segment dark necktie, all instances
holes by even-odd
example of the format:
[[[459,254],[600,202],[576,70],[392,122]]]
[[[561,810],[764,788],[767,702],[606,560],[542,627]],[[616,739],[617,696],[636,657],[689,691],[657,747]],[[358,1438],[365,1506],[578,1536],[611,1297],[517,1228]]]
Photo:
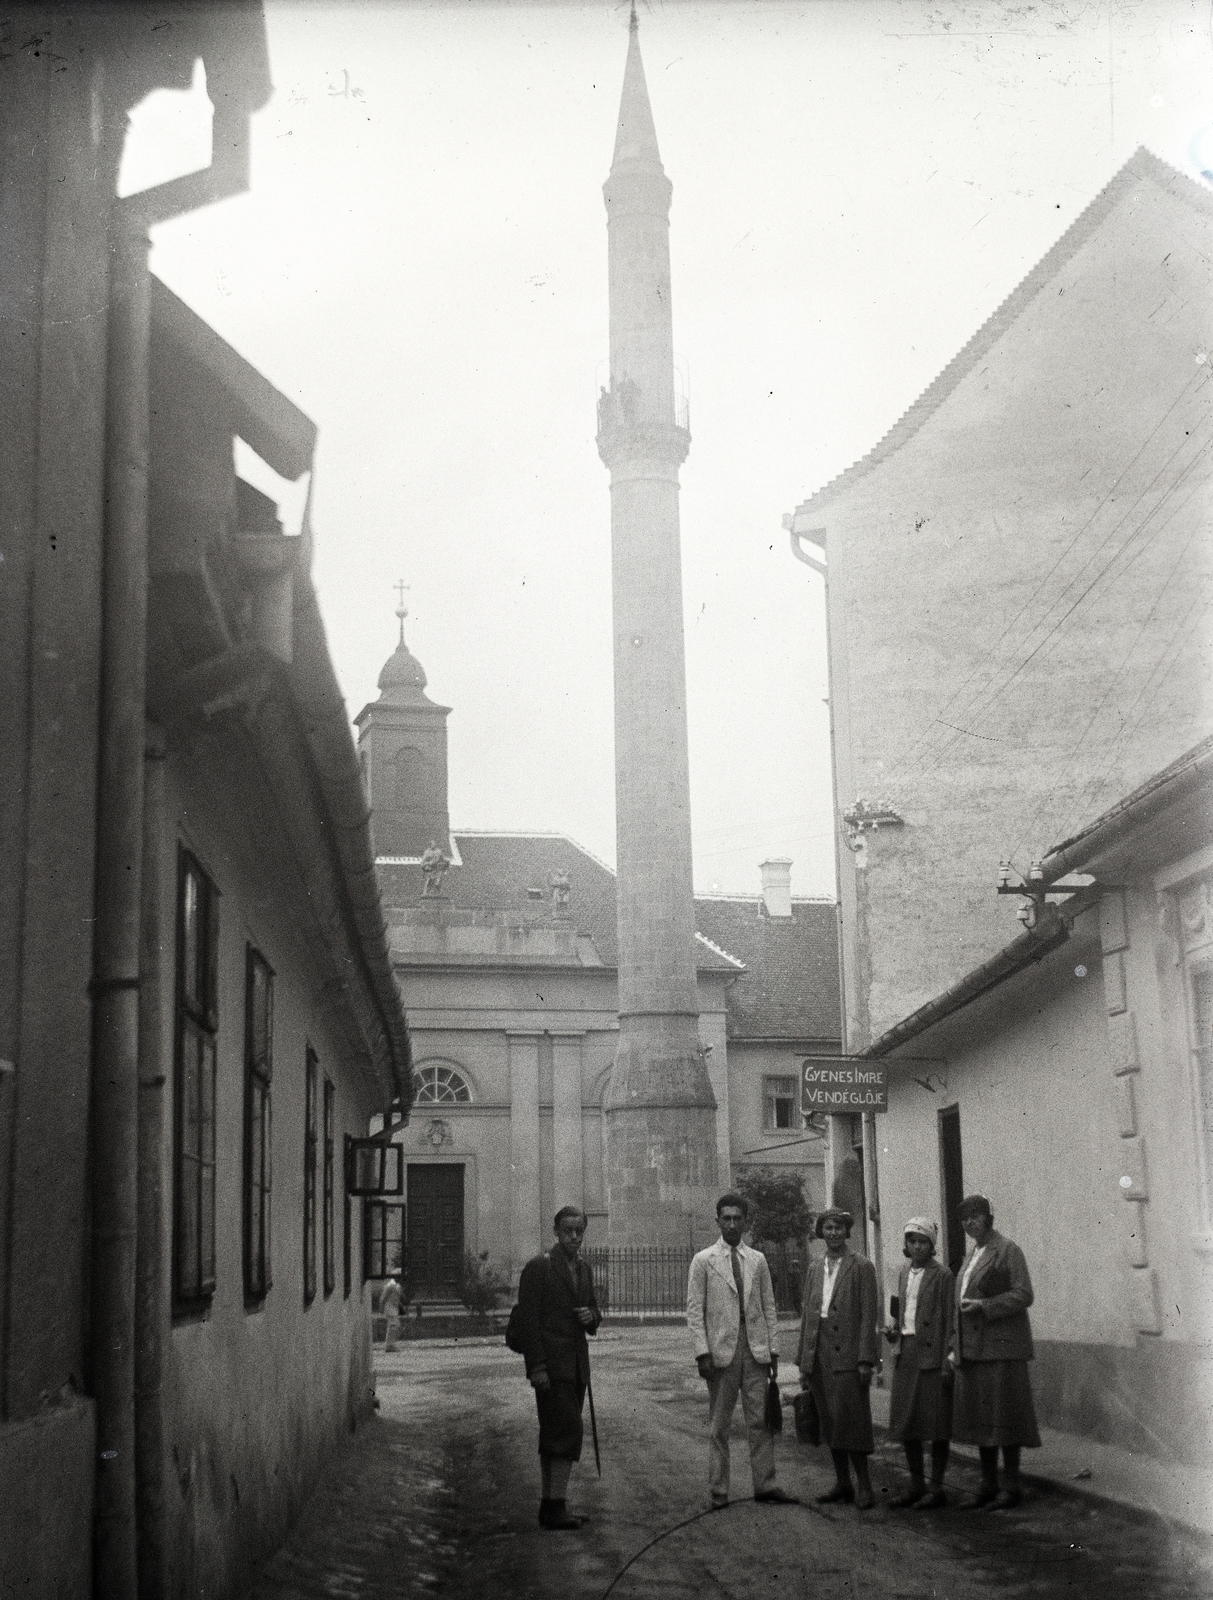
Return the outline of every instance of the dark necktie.
[[[738,1296],[741,1321],[745,1321],[745,1300],[743,1275],[736,1246],[731,1248],[731,1261],[733,1276]]]

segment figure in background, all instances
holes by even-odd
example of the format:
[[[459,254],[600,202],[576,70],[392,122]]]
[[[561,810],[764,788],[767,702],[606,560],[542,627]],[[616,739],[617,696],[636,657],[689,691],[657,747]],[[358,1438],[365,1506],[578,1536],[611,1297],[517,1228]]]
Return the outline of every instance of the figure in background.
[[[1025,1256],[1017,1245],[994,1230],[992,1206],[986,1195],[974,1194],[963,1199],[958,1214],[972,1245],[960,1275],[949,1358],[956,1372],[953,1424],[953,1440],[979,1446],[982,1475],[982,1488],[962,1505],[962,1509],[1009,1509],[1021,1503],[1020,1449],[1039,1447],[1040,1442],[1027,1364],[1034,1356],[1028,1309],[1034,1298]],[[998,1449],[1003,1455],[1003,1485],[998,1482]]]
[[[903,1443],[911,1480],[908,1489],[889,1501],[890,1508],[938,1509],[947,1503],[943,1487],[952,1430],[952,1370],[946,1358],[952,1328],[954,1280],[950,1271],[935,1259],[939,1227],[929,1218],[915,1217],[906,1222],[904,1234],[905,1257],[887,1339],[898,1346],[891,1395],[889,1431]],[[924,1473],[924,1446],[930,1443],[931,1471],[929,1490]]]
[[[396,1339],[399,1332],[399,1323],[402,1294],[399,1274],[388,1277],[380,1294],[380,1310],[385,1318],[385,1354],[394,1351]]]
[[[870,1261],[851,1252],[848,1242],[853,1224],[852,1213],[832,1207],[818,1215],[815,1232],[826,1244],[826,1256],[812,1265],[807,1278],[797,1359],[802,1387],[813,1393],[819,1415],[823,1442],[830,1448],[836,1475],[835,1487],[817,1497],[823,1503],[854,1501],[859,1510],[870,1509],[874,1504],[867,1459],[874,1447],[869,1390],[877,1356],[878,1291],[875,1270]],[[852,1488],[850,1468],[854,1469],[856,1486]]]
[[[709,1394],[709,1500],[712,1508],[723,1508],[729,1501],[729,1426],[740,1393],[746,1423],[755,1501],[767,1503],[797,1503],[777,1486],[773,1437],[765,1425],[765,1405],[768,1377],[778,1374],[777,1312],[769,1265],[764,1255],[741,1242],[749,1207],[743,1196],[729,1192],[718,1200],[716,1215],[722,1238],[693,1257],[688,1278],[687,1324],[700,1377],[707,1381]]]
[[[590,1268],[579,1256],[587,1225],[585,1214],[575,1206],[564,1206],[554,1217],[555,1246],[527,1263],[520,1276],[518,1304],[522,1351],[537,1403],[542,1486],[538,1520],[541,1527],[555,1530],[578,1529],[584,1520],[567,1512],[567,1487],[573,1464],[580,1459],[583,1435],[582,1410],[590,1376],[587,1336],[595,1334],[601,1320]]]

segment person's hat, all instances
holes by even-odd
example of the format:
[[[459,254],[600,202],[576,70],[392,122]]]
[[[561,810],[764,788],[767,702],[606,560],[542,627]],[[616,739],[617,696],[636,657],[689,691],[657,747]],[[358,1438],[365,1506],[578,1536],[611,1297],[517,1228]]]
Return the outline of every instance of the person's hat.
[[[938,1225],[930,1219],[923,1217],[915,1217],[906,1222],[903,1232],[904,1235],[916,1234],[924,1236],[930,1240],[933,1245],[938,1245]]]
[[[842,1222],[849,1230],[853,1227],[854,1219],[851,1213],[841,1208],[831,1207],[818,1214],[815,1227],[815,1234],[817,1238],[823,1238],[823,1222],[832,1219]]]

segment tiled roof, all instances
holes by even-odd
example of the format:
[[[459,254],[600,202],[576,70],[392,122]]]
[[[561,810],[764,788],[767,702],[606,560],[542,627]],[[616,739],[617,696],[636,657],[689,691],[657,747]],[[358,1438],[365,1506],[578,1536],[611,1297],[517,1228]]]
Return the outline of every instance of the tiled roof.
[[[791,918],[768,918],[761,898],[696,898],[696,926],[704,936],[745,963],[745,972],[726,990],[727,1022],[729,1037],[836,1041],[841,1035],[838,960],[837,908],[833,902],[793,900]]]
[[[817,512],[894,453],[915,434],[1021,314],[1044,287],[1118,206],[1133,195],[1142,181],[1150,182],[1207,213],[1213,209],[1213,196],[1199,184],[1140,146],[1064,233],[894,425],[868,453],[821,487],[796,509],[796,519]]]
[[[617,961],[616,910],[616,879],[610,868],[582,846],[561,834],[483,833],[453,830],[452,836],[461,864],[450,867],[443,886],[453,909],[490,912],[514,927],[550,927],[553,922],[549,873],[567,872],[571,890],[566,913],[578,933],[590,937],[604,966],[613,967]],[[390,922],[391,908],[409,908],[420,904],[422,880],[419,865],[381,862],[378,867],[381,897]],[[696,947],[699,970],[737,970],[737,962],[701,940]]]

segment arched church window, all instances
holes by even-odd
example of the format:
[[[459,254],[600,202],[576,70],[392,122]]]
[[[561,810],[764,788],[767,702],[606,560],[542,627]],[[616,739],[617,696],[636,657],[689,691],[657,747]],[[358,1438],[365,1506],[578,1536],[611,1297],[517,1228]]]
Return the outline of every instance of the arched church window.
[[[415,746],[405,746],[396,752],[394,760],[394,785],[396,805],[403,808],[417,805],[421,802],[425,781],[425,759],[421,751]]]
[[[468,1083],[456,1069],[442,1064],[431,1064],[420,1067],[413,1075],[414,1105],[445,1104],[465,1104],[471,1102],[471,1092]]]

